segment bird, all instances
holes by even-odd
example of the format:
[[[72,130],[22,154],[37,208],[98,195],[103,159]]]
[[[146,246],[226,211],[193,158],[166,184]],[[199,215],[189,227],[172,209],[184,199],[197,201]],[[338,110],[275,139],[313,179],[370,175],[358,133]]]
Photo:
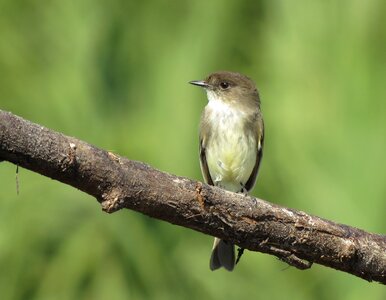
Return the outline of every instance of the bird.
[[[201,87],[206,91],[208,102],[202,113],[199,128],[199,151],[200,165],[203,177],[207,184],[219,187],[232,192],[247,194],[254,187],[262,158],[264,139],[264,124],[260,106],[260,100],[259,93],[254,82],[248,77],[239,73],[226,71],[219,71],[211,74],[203,80],[195,80],[188,83]],[[233,244],[215,237],[209,264],[211,271],[216,270],[223,267],[230,272],[235,268],[235,248]]]

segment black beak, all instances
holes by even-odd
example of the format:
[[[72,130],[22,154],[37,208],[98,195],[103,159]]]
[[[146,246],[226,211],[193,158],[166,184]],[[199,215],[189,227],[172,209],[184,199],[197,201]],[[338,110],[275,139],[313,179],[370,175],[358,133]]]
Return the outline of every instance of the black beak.
[[[200,81],[190,81],[189,83],[193,85],[199,86],[204,88],[208,88],[210,85],[206,82],[202,80]]]

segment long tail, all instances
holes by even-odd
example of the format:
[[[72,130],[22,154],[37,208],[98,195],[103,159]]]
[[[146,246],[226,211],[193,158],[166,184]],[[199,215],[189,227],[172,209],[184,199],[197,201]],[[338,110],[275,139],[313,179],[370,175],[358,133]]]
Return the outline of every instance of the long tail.
[[[226,270],[231,271],[234,269],[235,263],[235,254],[234,245],[229,243],[226,241],[216,238],[215,237],[210,260],[210,269],[213,271],[223,266]]]

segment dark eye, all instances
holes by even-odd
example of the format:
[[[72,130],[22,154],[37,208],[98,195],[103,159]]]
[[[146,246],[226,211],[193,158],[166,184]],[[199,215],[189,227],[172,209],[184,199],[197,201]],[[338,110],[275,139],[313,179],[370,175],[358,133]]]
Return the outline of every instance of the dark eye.
[[[229,88],[230,84],[229,86],[229,83],[224,81],[225,82],[221,82],[220,85],[221,89],[225,90]]]

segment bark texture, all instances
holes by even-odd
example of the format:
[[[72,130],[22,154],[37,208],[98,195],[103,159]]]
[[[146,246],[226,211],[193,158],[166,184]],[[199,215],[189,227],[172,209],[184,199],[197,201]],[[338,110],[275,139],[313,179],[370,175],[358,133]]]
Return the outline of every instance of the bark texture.
[[[349,273],[369,281],[376,281],[386,284],[386,236],[366,232],[356,228],[340,224],[252,197],[233,193],[186,178],[175,176],[152,168],[144,163],[133,161],[107,151],[102,150],[78,139],[58,133],[9,113],[0,110],[0,160],[5,160],[43,175],[70,185],[95,197],[100,203],[104,211],[111,213],[123,208],[131,209],[152,217],[227,240],[243,248],[275,255],[284,261],[300,269],[306,269],[316,263]]]

